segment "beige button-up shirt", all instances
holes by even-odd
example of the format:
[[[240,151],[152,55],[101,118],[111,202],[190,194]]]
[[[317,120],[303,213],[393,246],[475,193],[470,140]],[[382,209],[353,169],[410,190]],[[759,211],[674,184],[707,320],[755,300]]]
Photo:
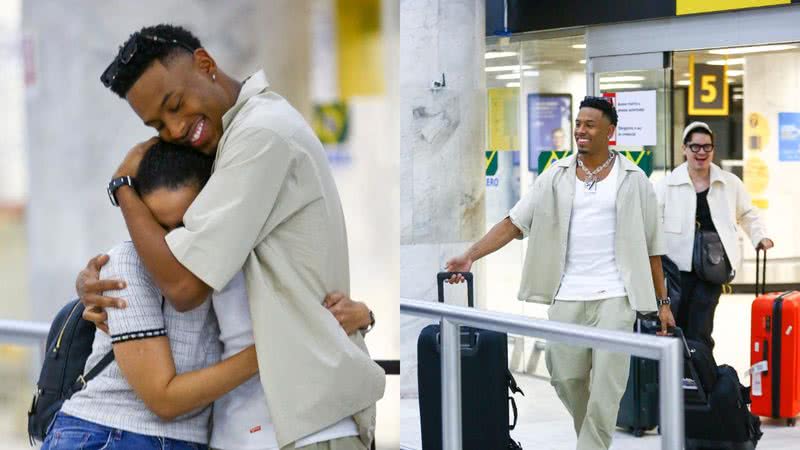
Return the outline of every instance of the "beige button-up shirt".
[[[181,263],[215,290],[221,290],[238,271],[243,269],[249,298],[261,379],[274,423],[278,442],[281,447],[327,427],[349,416],[354,416],[364,444],[368,446],[374,434],[376,401],[384,395],[385,373],[370,358],[360,332],[348,337],[333,316],[321,305],[326,293],[336,290],[349,293],[349,270],[346,232],[340,201],[322,145],[300,114],[281,97],[270,90],[264,73],[259,71],[245,82],[235,104],[223,117],[223,134],[217,150],[213,174],[184,217],[185,226],[168,233],[167,242],[172,252]]]
[[[531,188],[510,211],[509,218],[529,239],[518,299],[525,301],[551,304],[559,288],[565,268],[570,221],[576,184],[576,156],[572,156],[560,160],[538,177]],[[615,258],[631,307],[638,311],[653,311],[657,309],[654,286],[648,256],[662,255],[666,253],[658,206],[654,189],[643,171],[625,157],[619,156],[616,163],[621,163],[617,183],[615,242]]]

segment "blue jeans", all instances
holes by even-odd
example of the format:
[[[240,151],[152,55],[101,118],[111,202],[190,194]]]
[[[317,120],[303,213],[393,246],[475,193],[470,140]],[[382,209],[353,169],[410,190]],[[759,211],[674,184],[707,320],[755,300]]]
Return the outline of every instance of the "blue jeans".
[[[104,426],[58,412],[40,450],[145,450],[149,449],[160,450],[208,450],[207,445],[161,437],[144,435]]]

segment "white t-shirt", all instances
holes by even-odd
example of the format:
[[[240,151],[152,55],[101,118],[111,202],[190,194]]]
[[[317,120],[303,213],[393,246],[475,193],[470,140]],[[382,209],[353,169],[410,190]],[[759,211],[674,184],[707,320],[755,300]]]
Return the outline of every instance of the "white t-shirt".
[[[279,450],[266,397],[258,375],[256,375],[215,402],[213,408],[213,423],[210,447],[222,450]],[[212,293],[212,304],[216,313],[220,331],[220,339],[223,344],[223,358],[228,358],[254,343],[253,329],[243,271],[239,272],[221,291]],[[349,417],[325,429],[299,440],[295,443],[297,447],[348,436],[359,436],[353,418]]]
[[[617,181],[620,163],[618,155],[609,175],[601,181],[597,182],[591,191],[587,191],[583,182],[576,178],[576,186],[570,221],[565,271],[555,300],[589,301],[626,296],[625,286],[617,267],[615,258],[616,208]]]

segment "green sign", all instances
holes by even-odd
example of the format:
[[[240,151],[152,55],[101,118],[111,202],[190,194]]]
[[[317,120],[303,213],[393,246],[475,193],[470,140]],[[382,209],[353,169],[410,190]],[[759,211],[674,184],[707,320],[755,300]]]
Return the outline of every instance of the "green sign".
[[[619,153],[633,162],[644,171],[648,177],[652,172],[652,151],[620,151]],[[572,154],[572,151],[546,151],[541,153],[540,154],[538,160],[538,173],[541,173],[548,168],[556,161]]]
[[[497,150],[492,151],[486,151],[485,153],[486,157],[486,161],[485,176],[496,176],[498,169],[498,163]]]

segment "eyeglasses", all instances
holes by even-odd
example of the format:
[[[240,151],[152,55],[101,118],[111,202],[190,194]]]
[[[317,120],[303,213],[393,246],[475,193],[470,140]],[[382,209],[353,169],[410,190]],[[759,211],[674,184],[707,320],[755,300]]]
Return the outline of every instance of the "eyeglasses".
[[[167,39],[156,36],[144,34],[137,34],[127,42],[125,46],[121,49],[115,58],[102,74],[100,79],[104,86],[108,88],[110,87],[119,73],[121,67],[130,63],[138,49],[138,43],[140,38],[164,44],[168,44],[177,45],[183,47],[192,53],[196,50],[189,45],[175,39]]]
[[[686,148],[687,146],[692,153],[697,153],[701,151],[701,150],[705,152],[705,153],[709,153],[713,151],[714,149],[714,145],[712,144],[688,144],[687,143]]]

